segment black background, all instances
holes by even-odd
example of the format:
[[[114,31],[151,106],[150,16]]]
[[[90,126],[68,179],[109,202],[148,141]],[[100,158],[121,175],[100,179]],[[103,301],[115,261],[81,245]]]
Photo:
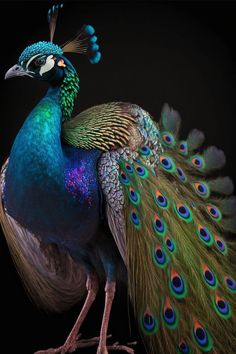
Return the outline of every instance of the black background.
[[[73,63],[78,69],[81,82],[81,89],[76,109],[80,110],[96,104],[116,100],[129,101],[140,105],[158,119],[163,103],[167,102],[181,113],[183,120],[183,137],[192,128],[197,127],[206,133],[208,145],[214,144],[223,149],[227,157],[227,164],[223,172],[232,176],[236,181],[236,175],[234,170],[236,141],[234,128],[236,91],[235,86],[236,70],[236,53],[235,49],[236,27],[235,23],[236,7],[235,2],[160,2],[66,2],[65,6],[60,16],[54,42],[60,44],[71,38],[84,23],[92,24],[96,29],[102,52],[102,61],[97,65],[90,65],[85,57],[73,54],[69,55]],[[0,58],[1,111],[0,128],[1,161],[7,157],[14,139],[26,116],[45,92],[46,84],[23,78],[4,81],[3,77],[6,70],[16,62],[19,55],[26,46],[40,40],[49,39],[46,17],[50,2],[9,2],[0,2],[1,49]],[[2,236],[0,242],[1,275],[1,321],[2,325],[0,348],[1,353],[31,353],[35,350],[62,344],[78,313],[80,305],[63,315],[46,314],[38,310],[29,300],[14,269],[4,238]],[[114,340],[126,341],[138,338],[136,327],[131,314],[130,326],[132,330],[130,336],[126,293],[124,289],[120,289],[114,303],[109,332],[113,334]],[[83,332],[86,337],[98,335],[103,305],[103,292],[102,290],[83,327]],[[137,353],[144,353],[144,348],[139,344]],[[97,351],[90,349],[79,353],[94,353]],[[9,333],[12,339],[6,340]]]

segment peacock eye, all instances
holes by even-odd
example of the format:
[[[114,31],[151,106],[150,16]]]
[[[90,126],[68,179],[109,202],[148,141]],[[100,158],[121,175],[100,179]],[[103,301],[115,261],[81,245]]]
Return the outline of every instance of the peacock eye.
[[[38,57],[40,58],[36,58],[34,61],[34,65],[37,67],[43,66],[46,62],[46,61],[45,57]]]

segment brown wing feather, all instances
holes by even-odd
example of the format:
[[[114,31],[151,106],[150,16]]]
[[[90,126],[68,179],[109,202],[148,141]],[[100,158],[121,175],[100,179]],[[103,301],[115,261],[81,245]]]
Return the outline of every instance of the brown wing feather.
[[[133,134],[132,128],[136,125],[136,120],[129,108],[131,104],[118,102],[113,102],[94,106],[82,112],[73,118],[65,122],[62,126],[62,139],[69,144],[77,147],[86,149],[97,148],[106,151],[122,146],[129,145],[129,141]]]
[[[0,195],[0,222],[14,262],[19,273],[28,292],[35,302],[41,307],[58,312],[64,310],[80,300],[84,294],[85,288],[85,275],[82,269],[73,261],[69,255],[60,253],[56,246],[51,245],[47,246],[43,245],[34,235],[24,228],[5,211],[3,204],[3,193],[4,177],[7,166],[7,161],[2,169],[0,179],[1,184]]]

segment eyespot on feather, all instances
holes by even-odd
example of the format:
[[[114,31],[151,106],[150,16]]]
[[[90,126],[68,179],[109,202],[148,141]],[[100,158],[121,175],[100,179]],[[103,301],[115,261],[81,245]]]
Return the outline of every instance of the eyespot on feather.
[[[236,281],[231,277],[227,275],[227,277],[226,275],[224,279],[225,283],[225,284],[228,290],[232,293],[236,293]]]
[[[149,309],[146,309],[142,315],[141,313],[140,320],[140,324],[143,331],[147,336],[152,335],[156,333],[158,329],[158,323],[157,318],[153,315]]]
[[[136,173],[139,177],[143,179],[147,178],[148,174],[148,172],[147,168],[143,166],[136,160],[134,163],[134,169]]]
[[[191,352],[190,348],[186,342],[185,340],[181,339],[178,346],[177,350],[178,354],[190,354]]]
[[[178,177],[182,182],[186,182],[187,180],[187,178],[182,168],[178,167],[176,169],[176,174]]]
[[[155,201],[158,207],[162,208],[163,209],[167,209],[169,206],[168,200],[164,194],[162,193],[157,189],[152,193]]]
[[[166,131],[164,133],[163,131],[161,135],[163,144],[168,147],[173,147],[175,144],[175,139],[174,137],[170,132]]]
[[[198,182],[196,182],[192,184],[194,188],[194,189],[197,194],[198,195],[203,198],[208,198],[210,194],[210,191],[208,186],[206,182],[200,181]]]
[[[210,246],[213,244],[213,238],[211,234],[207,228],[199,224],[197,228],[197,233],[200,239],[205,245]]]
[[[201,170],[205,167],[205,162],[202,156],[198,155],[193,155],[195,156],[190,157],[190,161],[192,165],[193,166],[198,169]]]
[[[179,151],[182,155],[186,156],[188,153],[188,146],[186,141],[180,141],[179,146]]]
[[[121,170],[120,175],[120,180],[122,184],[126,185],[130,185],[130,181],[128,177],[125,173],[125,172]]]
[[[221,297],[216,293],[213,297],[213,300],[212,298],[214,308],[218,315],[225,319],[229,319],[231,316],[231,309],[229,304],[225,299]]]
[[[205,264],[204,265],[203,263],[202,268],[203,279],[206,285],[208,285],[208,287],[212,289],[216,289],[216,288],[218,284],[218,280],[214,272]]]
[[[139,149],[140,154],[145,157],[149,157],[153,155],[152,151],[151,150],[149,147],[149,146],[146,145],[142,147]]]
[[[160,166],[165,170],[171,173],[175,172],[175,168],[176,168],[174,163],[172,159],[169,157],[165,155],[161,155],[160,158]]]
[[[133,189],[133,187],[129,186],[129,193],[128,195],[130,200],[133,204],[138,205],[140,202],[140,194]]]
[[[162,310],[162,318],[164,323],[167,328],[171,329],[175,329],[178,325],[178,320],[179,320],[177,311],[176,310],[171,303],[169,297],[167,297],[163,303]]]
[[[212,339],[209,335],[206,329],[202,326],[200,322],[196,321],[194,322],[193,331],[193,338],[195,342],[202,351],[207,352],[211,350],[213,345],[213,343]]]
[[[156,244],[154,249],[153,252],[153,256],[154,262],[157,266],[161,268],[165,268],[168,262],[168,257],[165,253],[165,252],[162,247],[158,244]]]
[[[211,218],[215,221],[220,221],[222,217],[222,215],[220,211],[216,206],[209,204],[206,207],[206,209]]]
[[[166,232],[166,226],[164,221],[155,213],[154,216],[153,223],[154,231],[155,231],[157,235],[162,236],[164,237]]]
[[[215,235],[214,238],[216,248],[224,255],[226,255],[228,250],[227,247],[227,245],[224,240],[219,237],[220,236]]]
[[[186,204],[179,203],[176,205],[174,205],[174,209],[178,217],[183,220],[187,222],[191,222],[192,220],[192,213],[190,209]]]
[[[130,217],[131,221],[135,228],[140,229],[141,225],[139,216],[137,210],[134,208],[132,208],[130,215]]]
[[[169,251],[174,253],[176,250],[176,245],[174,240],[167,235],[165,238],[165,244],[167,248]]]
[[[185,298],[187,294],[187,284],[185,280],[182,275],[172,268],[170,271],[170,275],[169,282],[170,289],[173,295],[177,298]]]

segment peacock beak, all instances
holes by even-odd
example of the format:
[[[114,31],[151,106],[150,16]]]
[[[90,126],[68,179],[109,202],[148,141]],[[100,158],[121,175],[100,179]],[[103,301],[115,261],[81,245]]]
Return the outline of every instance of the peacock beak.
[[[30,74],[34,73],[27,70],[24,70],[22,66],[17,64],[15,65],[8,70],[5,75],[5,79],[9,79],[9,78],[21,76],[25,76],[34,77],[31,75]]]

